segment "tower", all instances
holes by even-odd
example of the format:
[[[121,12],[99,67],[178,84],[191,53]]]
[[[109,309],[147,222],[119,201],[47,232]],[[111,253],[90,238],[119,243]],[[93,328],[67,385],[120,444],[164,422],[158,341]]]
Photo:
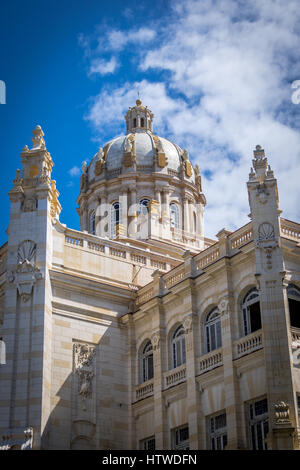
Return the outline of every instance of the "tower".
[[[1,424],[5,427],[4,432],[7,437],[17,448],[21,446],[40,447],[39,439],[46,425],[50,410],[51,356],[51,303],[49,295],[51,291],[49,275],[52,252],[52,217],[58,217],[61,209],[55,184],[51,177],[53,164],[51,156],[46,148],[43,131],[39,125],[34,130],[33,145],[30,150],[26,145],[21,153],[22,171],[18,170],[9,195],[11,206],[7,250],[7,279],[5,297],[5,314],[3,328],[7,354],[5,372],[1,368],[1,401],[10,405],[1,408]],[[30,442],[34,433],[34,442]]]
[[[275,449],[287,449],[298,448],[297,431],[298,418],[292,359],[292,343],[288,303],[286,289],[288,285],[286,281],[286,274],[281,245],[280,215],[277,184],[274,174],[269,165],[263,149],[258,144],[254,152],[253,166],[247,183],[253,228],[253,235],[255,242],[256,276],[261,302],[261,313],[263,334],[268,402],[269,423],[268,448]]]

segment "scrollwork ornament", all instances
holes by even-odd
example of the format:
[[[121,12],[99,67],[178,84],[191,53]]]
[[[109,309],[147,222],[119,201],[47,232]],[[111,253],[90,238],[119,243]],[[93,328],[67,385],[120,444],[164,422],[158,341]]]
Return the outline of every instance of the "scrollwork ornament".
[[[221,316],[229,313],[229,304],[228,300],[224,299],[222,299],[219,303],[218,308],[220,312]]]
[[[152,337],[151,339],[152,345],[154,351],[158,350],[160,346],[160,337],[158,333],[155,333]]]
[[[193,320],[191,316],[189,316],[185,318],[183,322],[183,326],[185,331],[185,334],[188,334],[192,332],[192,330],[193,324],[192,326]]]

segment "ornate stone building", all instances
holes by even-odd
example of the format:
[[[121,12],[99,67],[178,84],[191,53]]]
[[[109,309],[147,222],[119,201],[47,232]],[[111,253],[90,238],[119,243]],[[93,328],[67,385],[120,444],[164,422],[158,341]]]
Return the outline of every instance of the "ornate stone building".
[[[35,128],[32,149],[25,146],[21,154],[22,172],[18,170],[10,193],[11,211],[7,243],[0,248],[0,313],[1,333],[6,349],[6,363],[0,365],[0,426],[3,448],[89,449],[299,449],[300,345],[300,225],[280,217],[276,179],[260,146],[256,147],[248,184],[250,222],[236,231],[220,230],[215,241],[204,237],[203,218],[205,202],[198,165],[193,167],[187,151],[152,132],[153,113],[139,101],[125,115],[127,134],[111,141],[98,151],[89,164],[83,163],[78,202],[81,230],[74,230],[59,222],[60,205],[55,182],[51,179],[52,159],[46,148],[41,127]]]

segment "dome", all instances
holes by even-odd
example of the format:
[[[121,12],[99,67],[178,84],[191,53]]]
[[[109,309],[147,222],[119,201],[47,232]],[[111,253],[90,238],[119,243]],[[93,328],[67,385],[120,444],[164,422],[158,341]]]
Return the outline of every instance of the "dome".
[[[180,147],[169,140],[155,135],[152,131],[153,114],[148,108],[142,105],[140,100],[137,100],[135,107],[129,109],[125,116],[127,130],[127,134],[118,137],[105,144],[94,156],[88,168],[88,177],[89,181],[101,176],[104,177],[104,171],[100,171],[100,167],[106,170],[105,178],[115,177],[120,174],[133,173],[158,173],[167,174],[180,177],[180,172],[183,165],[189,169],[185,172],[185,178],[195,184],[195,173],[186,150],[183,151]]]
[[[83,162],[80,183],[80,193],[77,200],[81,229],[101,237],[147,240],[161,240],[193,247],[203,248],[203,209],[206,203],[202,188],[200,170],[198,165],[193,166],[189,159],[188,152],[169,140],[155,134],[152,127],[153,113],[137,99],[136,105],[128,110],[125,116],[126,126],[126,133],[111,140],[98,150],[89,163]]]

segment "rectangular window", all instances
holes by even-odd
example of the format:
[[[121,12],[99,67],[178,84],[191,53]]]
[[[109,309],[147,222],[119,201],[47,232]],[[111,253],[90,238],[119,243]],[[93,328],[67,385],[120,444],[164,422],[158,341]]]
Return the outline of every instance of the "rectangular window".
[[[141,441],[140,442],[140,450],[144,450],[153,451],[155,450],[155,437],[153,436],[150,437],[145,439]]]
[[[249,404],[249,421],[251,440],[251,446],[252,450],[266,450],[267,448],[266,440],[267,434],[269,430],[268,409],[267,399],[262,399]]]
[[[189,450],[189,431],[188,426],[183,426],[173,430],[172,433],[173,449],[178,450]]]
[[[210,418],[210,446],[212,450],[224,450],[227,444],[227,430],[226,417],[226,413],[222,413],[214,416]]]

